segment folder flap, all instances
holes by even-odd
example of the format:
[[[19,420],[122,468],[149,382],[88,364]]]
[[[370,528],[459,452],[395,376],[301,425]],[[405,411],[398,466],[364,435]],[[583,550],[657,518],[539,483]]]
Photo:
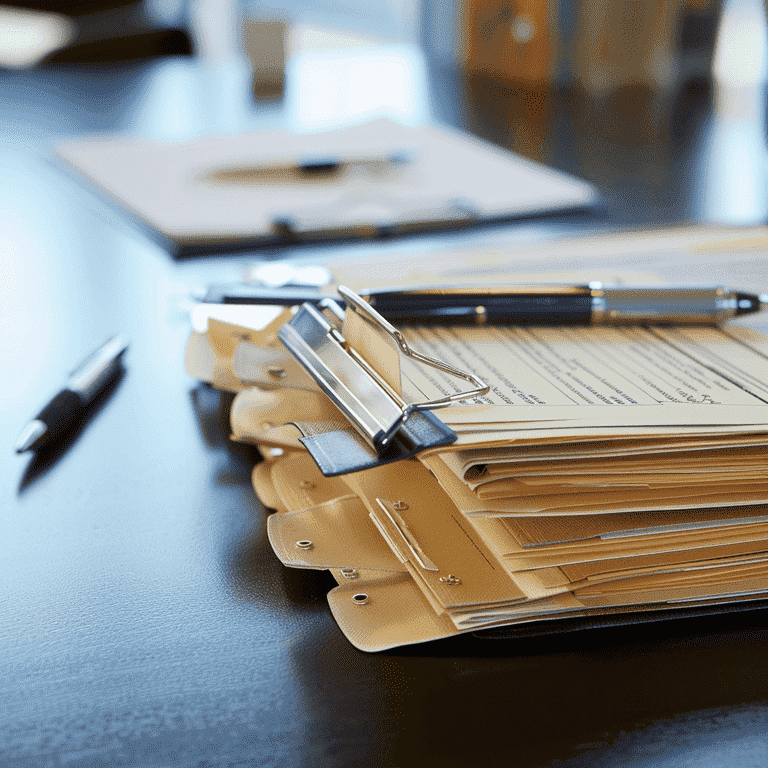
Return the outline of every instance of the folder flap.
[[[263,346],[279,346],[277,342],[277,331],[291,316],[290,309],[278,304],[245,305],[210,302],[204,302],[196,305],[191,311],[190,317],[194,330],[198,332],[229,335],[229,325],[236,331],[234,338],[245,338],[254,343]]]
[[[279,559],[287,566],[324,569],[331,568],[361,568],[391,571],[406,571],[405,567],[389,548],[368,516],[366,508],[356,495],[350,495],[332,500],[308,509],[295,512],[273,514],[268,518],[267,529],[270,542]]]
[[[237,439],[244,440],[267,441],[266,433],[297,421],[327,421],[343,423],[339,413],[326,397],[316,391],[275,389],[268,391],[255,387],[239,392],[233,402],[230,414],[230,423],[233,434]],[[290,426],[289,431],[296,434],[296,427]]]
[[[270,477],[274,490],[288,511],[297,511],[310,508],[329,501],[349,495],[350,491],[346,483],[340,478],[329,478],[322,475],[311,456],[304,451],[298,451],[272,463]]]
[[[219,354],[216,348],[212,346],[208,334],[193,332],[188,339],[185,351],[185,370],[187,374],[207,383],[218,389],[231,392],[237,392],[243,389],[243,385],[234,375],[231,369],[231,361],[227,356]]]
[[[206,334],[193,331],[188,338],[185,350],[184,370],[188,375],[205,382],[211,383],[215,375],[216,355],[207,338]]]
[[[237,347],[244,341],[263,350],[265,355],[286,358],[291,365],[290,373],[306,383],[303,387],[308,388],[311,383],[301,369],[284,351],[277,341],[277,329],[291,316],[283,312],[283,307],[200,304],[193,309],[191,315],[193,330],[188,340],[185,352],[185,370],[189,375],[211,384],[217,388],[235,392],[242,390],[244,385],[234,363]],[[263,383],[268,386],[278,382],[265,371]],[[279,364],[263,367],[284,367]]]
[[[338,424],[330,431],[319,431],[317,423],[293,422],[305,436],[298,438],[312,457],[323,474],[328,477],[351,473],[399,461],[413,456],[424,449],[449,445],[457,439],[456,434],[429,412],[414,412],[402,426],[388,446],[380,453],[375,450],[351,427],[338,428]]]
[[[239,381],[248,386],[255,385],[264,388],[285,388],[317,391],[317,387],[304,370],[282,346],[274,347],[267,347],[248,341],[243,341],[235,347],[232,359],[233,372]]]
[[[288,511],[275,489],[271,477],[271,464],[274,462],[265,460],[255,465],[252,471],[251,478],[253,487],[259,500],[265,507],[280,512],[284,512]]]
[[[301,433],[293,423],[266,429],[261,433],[254,435],[232,434],[231,439],[257,445],[261,451],[281,451],[285,450],[296,451],[304,450],[300,442]],[[274,457],[280,453],[272,453]]]
[[[409,562],[425,570],[438,571],[439,569],[424,551],[407,524],[397,510],[397,504],[392,502],[377,498],[376,501],[381,509],[371,509],[370,516],[374,523],[395,553],[401,562]]]
[[[232,359],[236,346],[243,341],[250,341],[254,343],[264,343],[262,331],[243,325],[221,320],[212,316],[208,318],[208,328],[207,332],[211,345],[219,355]]]
[[[341,584],[329,593],[328,600],[332,614],[348,640],[358,649],[369,652],[382,651],[399,645],[419,643],[460,634],[447,616],[437,614],[421,590],[406,572],[373,578],[360,578],[348,583]]]
[[[347,481],[365,503],[368,510],[381,519],[384,506],[398,514],[393,516],[398,531],[391,525],[386,529],[398,551],[412,566],[423,586],[433,594],[437,602],[446,610],[460,606],[502,601],[506,602],[524,600],[526,596],[498,558],[484,542],[474,535],[471,527],[426,467],[416,461],[379,468],[350,476]]]

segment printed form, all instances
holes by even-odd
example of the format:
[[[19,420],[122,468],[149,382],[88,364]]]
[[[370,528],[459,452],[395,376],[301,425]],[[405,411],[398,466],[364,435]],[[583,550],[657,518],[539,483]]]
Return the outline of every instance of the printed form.
[[[717,328],[684,328],[512,327],[419,326],[405,328],[404,335],[416,350],[476,374],[491,387],[487,395],[440,411],[440,418],[449,424],[585,419],[626,425],[655,423],[656,413],[662,405],[667,418],[680,418],[691,424],[692,411],[701,411],[706,423],[766,423],[768,415],[768,357]],[[462,390],[463,382],[437,370],[402,360],[403,392],[409,400],[436,399]],[[642,406],[636,416],[608,414],[621,409],[610,406]],[[707,405],[707,409],[690,409],[690,405]]]

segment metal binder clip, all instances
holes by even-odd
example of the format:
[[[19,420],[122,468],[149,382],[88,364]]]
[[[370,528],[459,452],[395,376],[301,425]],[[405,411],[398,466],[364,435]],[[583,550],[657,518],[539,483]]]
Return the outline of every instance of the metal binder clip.
[[[303,304],[289,323],[282,326],[278,332],[280,340],[359,433],[376,451],[382,452],[411,414],[417,411],[437,409],[470,398],[485,395],[490,387],[474,375],[412,350],[402,334],[357,294],[342,285],[337,290],[345,300],[348,311],[358,312],[393,339],[401,353],[417,362],[433,367],[472,383],[475,388],[430,401],[407,404],[358,353],[349,345],[340,332],[340,319],[344,317],[342,309],[331,300],[324,303],[334,316],[331,320],[318,308],[308,303]]]

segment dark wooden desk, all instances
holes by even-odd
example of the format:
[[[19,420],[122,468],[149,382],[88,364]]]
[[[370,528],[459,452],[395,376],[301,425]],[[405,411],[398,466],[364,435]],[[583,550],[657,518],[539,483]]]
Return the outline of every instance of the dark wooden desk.
[[[250,487],[251,454],[227,441],[218,394],[193,382],[182,372],[189,292],[210,280],[236,278],[254,254],[177,262],[116,211],[68,178],[49,160],[55,138],[101,130],[173,129],[185,116],[182,90],[194,80],[190,65],[167,62],[123,68],[59,68],[24,74],[0,74],[0,288],[1,302],[0,493],[0,764],[11,766],[281,766],[569,766],[675,766],[756,765],[766,761],[767,612],[507,642],[461,638],[374,655],[357,652],[339,632],[324,601],[333,579],[322,573],[283,569],[265,539],[265,515]],[[118,330],[131,337],[126,374],[84,427],[62,449],[37,459],[11,453],[16,434],[86,352]],[[501,236],[538,239],[583,226],[614,225],[623,218],[620,205],[605,219],[572,217],[418,241],[419,250]],[[333,246],[300,253],[306,258],[380,255],[407,242]],[[443,82],[442,116],[463,115],[460,89]],[[633,216],[653,218],[640,168]]]

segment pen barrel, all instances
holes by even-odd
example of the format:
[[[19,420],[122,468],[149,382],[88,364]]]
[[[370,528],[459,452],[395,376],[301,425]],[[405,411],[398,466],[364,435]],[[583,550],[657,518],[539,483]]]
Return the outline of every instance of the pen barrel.
[[[594,324],[616,325],[641,323],[650,324],[692,324],[703,325],[723,322],[735,316],[738,310],[738,299],[733,293],[723,288],[662,288],[609,288],[592,291],[592,315]]]
[[[238,284],[213,284],[209,287],[203,303],[261,305],[297,306],[306,302],[317,303],[329,295],[312,286],[293,286],[273,288],[266,286],[244,283]]]
[[[390,322],[411,323],[429,322],[532,324],[536,325],[557,324],[587,324],[591,322],[592,298],[589,293],[558,294],[546,293],[529,293],[518,295],[474,295],[470,293],[400,294],[372,295],[372,306]]]
[[[84,404],[90,403],[117,373],[120,367],[120,358],[127,347],[127,340],[119,335],[111,339],[86,359],[76,370],[71,373],[67,383],[67,389],[77,393]]]
[[[53,398],[37,416],[36,420],[42,422],[47,428],[45,443],[56,439],[69,430],[81,412],[84,405],[82,398],[79,394],[69,389],[64,389]]]

